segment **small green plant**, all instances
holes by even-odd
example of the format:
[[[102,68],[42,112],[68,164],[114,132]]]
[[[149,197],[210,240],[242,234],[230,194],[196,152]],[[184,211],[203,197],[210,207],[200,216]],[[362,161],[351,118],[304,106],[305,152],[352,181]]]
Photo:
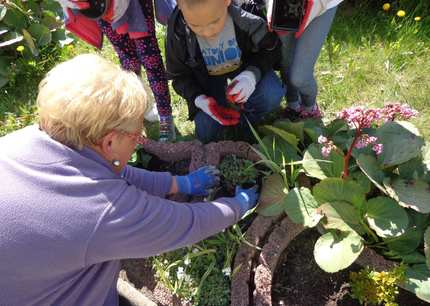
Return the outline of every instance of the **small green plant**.
[[[250,161],[245,159],[239,158],[235,155],[227,155],[222,161],[219,166],[219,169],[224,180],[229,189],[234,189],[235,186],[239,185],[241,186],[245,184],[255,184],[258,174],[258,170],[254,166],[254,164]]]
[[[237,224],[219,233],[210,238],[191,246],[161,255],[153,258],[153,267],[156,273],[157,279],[165,285],[171,292],[175,294],[183,300],[194,306],[225,306],[230,305],[230,278],[235,273],[231,269],[235,253],[242,242],[244,242],[244,234],[238,224]]]
[[[394,268],[390,271],[377,272],[367,267],[357,272],[350,272],[351,295],[355,298],[359,300],[361,304],[368,305],[373,305],[398,306],[396,302],[396,298],[399,293],[398,286],[401,283],[405,280],[405,271],[406,269],[404,264]]]

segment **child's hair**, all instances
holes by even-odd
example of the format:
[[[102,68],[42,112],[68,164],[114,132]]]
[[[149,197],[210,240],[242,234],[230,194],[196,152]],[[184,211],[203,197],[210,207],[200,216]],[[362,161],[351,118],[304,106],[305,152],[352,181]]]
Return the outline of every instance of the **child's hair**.
[[[204,4],[210,0],[177,0],[178,3],[180,7],[187,6],[185,7],[189,7],[187,8],[193,7],[199,4]]]

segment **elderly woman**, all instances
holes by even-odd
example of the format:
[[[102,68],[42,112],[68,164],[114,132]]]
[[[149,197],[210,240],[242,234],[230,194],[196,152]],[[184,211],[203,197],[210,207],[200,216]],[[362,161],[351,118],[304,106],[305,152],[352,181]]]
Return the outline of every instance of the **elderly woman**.
[[[138,77],[132,73],[124,71],[96,55],[81,55],[53,68],[40,84],[38,98],[39,124],[14,132],[0,139],[0,272],[0,305],[118,305],[116,284],[120,267],[120,259],[152,256],[197,242],[237,222],[246,211],[255,205],[257,198],[255,190],[238,189],[234,198],[220,198],[215,201],[189,204],[172,202],[163,198],[170,193],[205,194],[217,181],[217,171],[211,168],[203,168],[186,176],[173,176],[168,173],[156,173],[130,167],[127,163],[137,143],[142,140],[142,120],[146,105],[146,96]]]

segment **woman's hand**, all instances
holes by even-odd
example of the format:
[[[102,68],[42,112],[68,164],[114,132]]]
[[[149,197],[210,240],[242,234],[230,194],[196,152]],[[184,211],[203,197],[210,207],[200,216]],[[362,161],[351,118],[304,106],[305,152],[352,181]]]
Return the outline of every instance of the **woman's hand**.
[[[197,196],[205,196],[209,194],[210,189],[217,185],[220,179],[219,176],[219,170],[213,166],[206,166],[200,168],[193,172],[185,176],[176,176],[175,179],[176,179],[177,191],[181,193]]]

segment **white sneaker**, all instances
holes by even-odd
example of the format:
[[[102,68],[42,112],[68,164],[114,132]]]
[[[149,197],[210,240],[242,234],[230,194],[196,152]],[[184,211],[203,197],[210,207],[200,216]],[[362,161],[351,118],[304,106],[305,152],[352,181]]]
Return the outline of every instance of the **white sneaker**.
[[[151,107],[146,111],[144,115],[144,119],[149,122],[155,122],[159,121],[159,117],[156,105],[154,102]]]

